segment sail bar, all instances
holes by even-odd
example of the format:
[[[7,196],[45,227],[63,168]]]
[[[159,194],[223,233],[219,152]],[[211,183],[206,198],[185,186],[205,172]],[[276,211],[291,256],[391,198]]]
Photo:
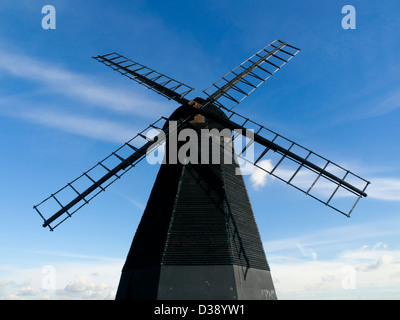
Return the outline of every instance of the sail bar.
[[[203,91],[207,96],[209,101],[215,105],[226,110],[231,110],[257,88],[280,69],[301,50],[278,39],[277,39],[253,55],[227,74],[211,85]]]
[[[143,65],[137,62],[131,60],[115,52],[103,55],[99,55],[93,58],[132,80],[133,80],[162,95],[168,99],[172,99],[182,104],[188,101],[184,97],[194,89],[182,83]]]
[[[247,162],[249,162],[257,168],[290,185],[339,212],[349,217],[359,199],[367,196],[365,191],[370,182],[337,164],[261,125],[232,111],[226,120],[222,118],[214,112],[202,109],[196,110],[207,118],[218,122],[231,130],[241,130],[241,135],[234,134],[231,142],[244,136],[248,128],[252,128],[253,134],[245,137],[248,141],[244,149],[240,147],[241,153],[236,151],[236,155]],[[243,152],[255,141],[253,157],[248,158]]]
[[[159,147],[168,137],[168,131],[165,135],[161,128],[167,118],[161,117],[119,148],[85,172],[34,207],[34,208],[44,221],[43,227],[49,227],[51,231],[85,205],[89,203],[92,199],[105,190],[113,183],[134,167],[150,153]],[[178,123],[176,130],[181,129],[191,118],[187,118]],[[162,134],[155,136],[150,133],[151,129],[155,129]]]

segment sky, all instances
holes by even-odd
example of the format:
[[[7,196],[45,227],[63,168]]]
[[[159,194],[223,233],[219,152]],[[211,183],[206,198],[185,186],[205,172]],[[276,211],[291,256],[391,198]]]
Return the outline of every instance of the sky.
[[[52,232],[42,227],[43,222],[32,207],[81,174],[161,116],[169,116],[177,105],[100,64],[90,57],[115,51],[195,88],[189,97],[204,96],[202,91],[253,54],[277,38],[301,49],[300,53],[238,106],[235,111],[248,117],[341,165],[371,182],[367,190],[368,197],[359,202],[349,219],[270,176],[248,175],[244,177],[279,299],[400,299],[400,150],[399,139],[400,101],[398,53],[400,49],[400,3],[393,1],[329,1],[325,0],[241,1],[88,1],[84,2],[57,0],[46,1],[2,0],[0,6],[0,200],[0,299],[114,299],[122,267],[145,206],[159,167],[143,162]],[[51,4],[56,11],[56,29],[44,29],[42,7]],[[342,7],[351,4],[355,9],[355,29],[344,29]]]

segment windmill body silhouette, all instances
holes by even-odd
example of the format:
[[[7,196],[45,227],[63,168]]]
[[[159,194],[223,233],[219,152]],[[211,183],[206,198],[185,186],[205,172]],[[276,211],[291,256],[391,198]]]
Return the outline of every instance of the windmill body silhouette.
[[[297,54],[299,49],[277,39],[262,49],[203,91],[207,97],[189,100],[184,97],[193,90],[184,84],[155,71],[114,52],[93,58],[127,77],[168,98],[181,104],[168,118],[162,117],[94,166],[34,207],[44,221],[43,226],[52,230],[133,168],[149,154],[164,146],[166,152],[143,215],[135,234],[123,268],[116,299],[276,299],[276,294],[268,264],[239,165],[239,158],[283,181],[344,215],[349,216],[360,198],[366,197],[365,191],[369,182],[346,169],[253,121],[234,112],[233,108]],[[207,141],[208,150],[199,144],[197,154],[186,155],[185,161],[171,161],[170,155],[176,153],[184,142],[174,146],[173,142],[178,134],[188,129],[199,134],[206,128],[210,134],[198,141]],[[245,147],[236,151],[232,144],[240,138],[242,133],[247,138]],[[159,134],[149,139],[149,132],[156,129]],[[245,155],[251,149],[254,157],[249,159]],[[229,137],[219,135],[224,130],[228,130]],[[265,166],[265,161],[273,165]]]

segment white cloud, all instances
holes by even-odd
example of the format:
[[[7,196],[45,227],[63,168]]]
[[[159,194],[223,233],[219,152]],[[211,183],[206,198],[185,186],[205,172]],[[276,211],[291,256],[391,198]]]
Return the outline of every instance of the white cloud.
[[[45,89],[50,92],[64,95],[66,97],[86,104],[90,104],[101,108],[124,114],[131,114],[152,117],[155,113],[159,113],[168,110],[167,105],[156,100],[145,97],[141,94],[107,85],[101,83],[92,76],[84,74],[77,73],[50,63],[24,55],[15,53],[11,53],[0,50],[0,70],[12,76],[23,80],[27,80],[38,84],[41,90]],[[110,83],[113,82],[110,74]]]
[[[267,177],[270,174],[265,171],[271,171],[273,168],[272,161],[268,159],[260,161],[257,165],[260,167],[255,167],[253,171],[250,176],[250,181],[252,182],[252,186],[257,190],[266,185],[267,181]]]
[[[96,286],[92,281],[90,277],[88,276],[78,276],[78,277],[66,286],[63,290],[66,292],[75,293],[79,293],[95,288]]]
[[[127,88],[117,88],[111,85],[106,85],[90,75],[74,72],[53,63],[21,54],[0,50],[0,72],[18,81],[18,93],[0,98],[0,105],[1,115],[15,117],[35,123],[68,132],[100,140],[122,143],[133,137],[147,125],[149,121],[154,121],[157,117],[171,112],[168,103],[149,98],[140,93],[134,91],[136,83],[129,83],[127,78]],[[132,121],[136,126],[127,126],[127,116],[132,116]],[[112,83],[112,73],[108,82]],[[103,116],[98,110],[103,109]],[[35,84],[29,87],[25,84]],[[132,84],[132,89],[128,88]]]
[[[146,206],[144,203],[138,201],[132,197],[127,195],[124,193],[120,191],[117,191],[113,189],[113,192],[120,196],[122,198],[126,200],[139,210],[143,212]]]
[[[124,261],[124,259],[118,259],[111,257],[96,256],[84,254],[71,254],[67,252],[39,251],[32,252],[36,258],[28,263],[32,267],[26,268],[16,265],[10,265],[6,263],[8,268],[2,268],[2,275],[3,279],[0,279],[0,300],[9,299],[17,299],[21,300],[34,299],[58,300],[71,299],[89,299],[94,300],[115,299],[115,295]],[[46,265],[38,265],[38,261],[46,261]]]
[[[398,235],[398,231],[399,219],[383,219],[378,222],[359,224],[347,224],[340,227],[318,229],[314,231],[291,237],[264,242],[265,251],[270,254],[277,255],[285,255],[299,252],[299,244],[305,248],[313,248],[314,252],[329,250],[342,250],[350,245],[350,243],[362,243],[358,249],[352,253],[356,252],[364,257],[375,259],[377,258],[376,254],[387,249],[387,244],[380,241],[375,241],[374,239],[390,238]],[[373,246],[365,243],[374,242]],[[349,255],[342,258],[351,259]],[[358,255],[355,259],[360,259]],[[345,251],[341,254],[347,254]]]
[[[373,247],[373,249],[376,249],[381,248],[386,249],[388,248],[387,244],[386,244],[382,242],[380,242],[376,243]]]
[[[297,243],[296,245],[300,251],[303,256],[309,258],[310,258],[314,261],[316,261],[317,257],[317,253],[312,249],[311,248],[307,248],[303,245],[301,243]]]
[[[383,221],[359,225],[350,225],[343,227],[323,229],[290,238],[284,238],[264,243],[265,251],[270,265],[275,287],[279,299],[400,299],[400,251],[393,235],[398,235],[398,220],[381,220]],[[393,239],[393,250],[387,241],[377,241],[377,239]]]
[[[63,289],[57,290],[57,296],[62,296],[68,299],[88,299],[92,300],[97,299],[108,299],[112,297],[115,298],[115,291],[111,289],[111,285],[103,282],[96,283],[90,276],[84,275],[86,276],[78,276],[72,281],[66,285]]]
[[[366,265],[363,265],[359,266],[359,269],[363,271],[367,271],[376,270],[381,267],[389,265],[396,260],[394,255],[382,254],[384,255],[380,256],[377,260],[370,263]]]
[[[313,184],[318,176],[317,174],[309,170],[301,169],[295,176],[291,183],[302,190],[307,191],[310,186],[313,186],[310,193],[321,199],[326,201],[332,194],[335,190],[337,185],[327,179],[320,177],[314,185]],[[377,177],[371,179],[371,183],[368,187],[366,191],[369,198],[386,201],[400,201],[400,178],[395,177],[385,178]],[[271,159],[267,159],[259,162],[257,167],[251,172],[250,180],[254,189],[258,190],[265,186],[268,180],[274,177],[268,174],[274,167]],[[287,182],[291,178],[295,171],[294,169],[289,169],[281,164],[273,173]],[[339,188],[333,197],[338,198],[357,198],[353,193],[349,192],[343,188]],[[355,185],[358,189],[364,189],[365,182],[353,176],[348,182]],[[333,167],[334,170],[330,170],[331,173],[335,174],[339,177],[343,176],[343,172],[338,172],[339,168]],[[366,169],[359,168],[359,171],[366,172]]]
[[[385,97],[379,97],[379,101],[373,101],[377,103],[375,103],[370,105],[370,111],[367,113],[362,113],[368,116],[373,117],[383,115],[391,112],[399,108],[400,106],[399,99],[400,101],[400,89],[399,91],[397,87],[395,89],[386,93]]]
[[[394,299],[400,299],[400,250],[386,250],[372,249],[376,246],[369,246],[340,253],[328,259],[304,260],[288,260],[275,263],[273,257],[269,259],[272,270],[272,275],[279,298],[284,299]]]
[[[0,299],[22,300],[31,299],[43,299],[62,300],[66,299],[87,300],[85,299],[96,300],[115,299],[115,295],[123,262],[113,263],[105,261],[97,261],[96,263],[72,262],[67,262],[54,264],[56,288],[48,288],[43,286],[43,279],[48,275],[41,272],[43,268],[21,269],[15,268],[12,273],[8,275],[8,280],[0,282]]]
[[[35,110],[35,112],[19,112],[18,116],[31,122],[58,129],[64,131],[100,140],[120,143],[124,143],[136,135],[140,130],[135,129],[131,126],[127,126],[116,121],[102,119],[98,119],[91,117],[87,117],[78,115],[46,110]]]
[[[32,286],[26,286],[28,287],[23,287],[18,290],[18,296],[33,296],[37,294],[37,290],[31,287]]]
[[[323,252],[320,243],[326,244],[326,240],[321,237],[327,232],[330,237],[334,235],[341,236],[339,231],[324,230],[319,233],[309,234],[310,239],[314,239],[314,243],[305,241],[306,237],[298,237],[295,242],[289,238],[286,243],[291,243],[294,250],[301,253],[302,259],[289,259],[291,254],[285,249],[272,250],[272,255],[268,254],[271,250],[266,250],[272,271],[272,275],[279,299],[400,299],[400,250],[391,248],[383,241],[372,242],[346,251],[336,251],[336,254],[327,258],[322,254],[317,256],[317,252]],[[114,299],[118,284],[121,270],[124,261],[106,257],[78,256],[65,253],[54,253],[54,257],[74,257],[75,262],[60,262],[54,263],[56,282],[56,288],[52,290],[43,288],[43,278],[49,275],[42,272],[42,268],[22,269],[14,268],[6,280],[0,280],[0,299],[100,299]],[[354,283],[354,289],[345,286],[346,282],[350,278]]]
[[[368,189],[368,197],[380,200],[393,201],[400,201],[400,178],[382,178],[376,177],[378,178],[371,179],[371,184]]]

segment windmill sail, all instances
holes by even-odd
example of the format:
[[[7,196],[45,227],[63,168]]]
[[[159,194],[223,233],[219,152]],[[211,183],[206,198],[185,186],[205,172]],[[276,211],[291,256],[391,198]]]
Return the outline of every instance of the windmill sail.
[[[137,62],[131,60],[115,52],[114,52],[103,55],[100,55],[93,58],[132,80],[133,80],[160,94],[169,99],[172,99],[182,104],[188,101],[183,97],[194,89],[182,83],[143,65]]]
[[[163,134],[157,136],[153,138],[149,138],[151,135],[150,130],[155,129],[160,132],[162,131],[162,125],[167,118],[161,117],[119,148],[85,172],[34,207],[34,208],[44,221],[43,227],[49,227],[51,231],[71,216],[95,197],[99,194],[104,191],[113,183],[134,167],[149,154],[162,144],[167,135]],[[184,126],[189,118],[178,123],[175,130],[178,130]]]
[[[238,129],[246,130],[245,126],[251,125],[254,130],[254,138],[236,155],[250,162],[259,169],[281,180],[332,208],[348,216],[360,198],[367,196],[365,192],[369,182],[348,170],[251,120],[231,110],[276,72],[301,50],[287,43],[277,39],[262,49],[203,91],[208,97],[200,108],[192,110],[193,115],[199,113],[222,124],[231,130]],[[167,119],[162,117],[93,167],[34,207],[44,221],[44,226],[48,226],[52,230],[59,224],[72,215],[143,159],[148,148],[155,145],[153,140],[148,140],[145,133],[152,128],[158,128],[159,121]],[[93,58],[125,76],[164,96],[190,108],[185,96],[194,89],[188,86],[115,52],[97,56]],[[227,113],[228,119],[223,119],[206,107],[214,105]],[[255,158],[250,160],[242,155],[252,144],[255,150]],[[349,198],[355,198],[348,209],[342,209],[340,204]],[[50,212],[56,212],[49,219],[42,209],[50,204]],[[192,118],[181,119],[179,130]],[[164,138],[169,139],[164,135],[156,140],[161,143]],[[238,137],[234,134],[233,139]]]
[[[227,74],[211,85],[203,91],[207,96],[209,101],[220,108],[227,110],[231,110],[251,93],[280,69],[301,50],[277,39],[253,55]]]
[[[205,90],[206,100],[198,97],[190,101],[184,97],[193,89],[180,82],[114,52],[93,58],[125,76],[168,98],[176,101],[181,105],[167,118],[162,117],[94,166],[34,207],[44,221],[43,226],[52,230],[103,191],[165,142],[166,155],[160,169],[124,265],[116,299],[236,299],[276,299],[275,289],[261,239],[239,167],[238,158],[248,162],[264,178],[268,174],[288,184],[348,217],[361,197],[366,197],[368,181],[312,151],[231,110],[297,54],[299,49],[277,39],[245,61]],[[195,148],[188,153],[193,160],[175,162],[177,155],[188,156],[181,149],[188,151],[189,141]],[[206,133],[205,139],[184,140],[192,135],[187,128]],[[242,140],[244,132],[246,143],[238,148],[236,142]]]
[[[208,118],[219,122],[231,130],[240,129],[244,132],[248,131],[244,125],[254,130],[254,136],[248,142],[245,147],[237,152],[237,156],[248,162],[252,163],[255,167],[279,179],[346,216],[350,215],[360,198],[368,196],[365,192],[370,182],[337,164],[263,126],[231,110],[228,119],[223,119],[212,112],[201,109],[199,112]],[[250,159],[242,154],[254,143],[254,158]],[[237,134],[232,137],[233,141],[238,138]]]

